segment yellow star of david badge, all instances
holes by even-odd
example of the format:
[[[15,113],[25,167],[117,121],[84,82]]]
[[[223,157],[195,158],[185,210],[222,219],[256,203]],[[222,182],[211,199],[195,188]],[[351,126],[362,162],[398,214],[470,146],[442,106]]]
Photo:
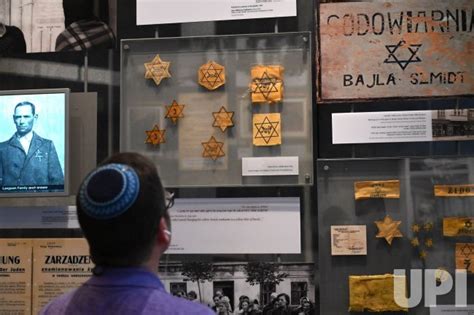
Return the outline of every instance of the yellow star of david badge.
[[[253,103],[273,103],[281,101],[283,98],[283,77],[284,67],[277,65],[263,66],[259,65],[255,66],[251,69],[251,80],[250,89],[251,99]]]
[[[167,110],[165,117],[166,118],[171,119],[171,120],[175,125],[179,118],[183,118],[184,116],[183,112],[184,110],[185,105],[183,104],[178,104],[174,99],[173,102],[170,106],[165,106]]]
[[[456,259],[456,269],[466,269],[469,274],[474,274],[474,243],[456,243],[455,255]]]
[[[376,224],[379,231],[377,235],[376,234],[376,238],[385,238],[389,245],[391,245],[394,238],[403,237],[403,236],[399,229],[399,225],[401,224],[401,221],[395,221],[388,215],[386,215],[382,221],[375,221],[375,225]]]
[[[215,136],[211,136],[211,138],[206,142],[202,142],[202,147],[203,145],[204,150],[201,157],[210,158],[215,161],[216,160],[221,157],[225,156],[223,149],[224,142],[219,142],[213,137]]]
[[[213,127],[218,127],[223,133],[227,128],[235,126],[234,125],[233,120],[234,112],[232,111],[227,111],[225,107],[223,105],[218,112],[214,112],[212,113],[214,118]]]
[[[199,68],[198,73],[198,83],[209,90],[214,90],[225,84],[226,79],[225,76],[225,67],[213,61],[208,61],[208,63],[204,64]]]
[[[427,238],[425,241],[425,246],[429,248],[432,248],[434,243],[433,244],[433,239],[431,238]]]
[[[419,224],[413,224],[411,228],[414,233],[416,233],[420,232],[421,228]]]
[[[256,146],[270,146],[279,145],[282,143],[281,136],[281,117],[280,113],[272,113],[270,114],[257,114],[253,115],[253,144]]]
[[[424,227],[424,230],[428,232],[432,230],[433,228],[433,223],[431,222],[427,222],[429,223],[424,224],[423,229]]]
[[[170,78],[171,76],[170,71],[169,73],[170,62],[166,62],[161,60],[161,59],[158,53],[152,61],[144,64],[146,70],[145,74],[145,78],[148,79],[153,79],[156,85],[159,85],[164,78]]]
[[[147,136],[145,143],[150,144],[156,145],[167,142],[165,140],[165,134],[166,130],[165,129],[161,130],[159,129],[158,125],[154,125],[153,129],[145,131]]]
[[[419,240],[419,239],[415,237],[415,239],[414,237],[411,241],[411,245],[414,247],[418,247],[420,245]]]

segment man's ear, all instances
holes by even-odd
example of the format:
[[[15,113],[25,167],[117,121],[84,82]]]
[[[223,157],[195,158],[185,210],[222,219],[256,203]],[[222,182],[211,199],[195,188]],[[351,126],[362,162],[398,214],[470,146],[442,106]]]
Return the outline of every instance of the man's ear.
[[[157,240],[159,245],[163,247],[165,251],[168,247],[171,241],[171,233],[164,217],[163,216],[160,220],[158,231]]]

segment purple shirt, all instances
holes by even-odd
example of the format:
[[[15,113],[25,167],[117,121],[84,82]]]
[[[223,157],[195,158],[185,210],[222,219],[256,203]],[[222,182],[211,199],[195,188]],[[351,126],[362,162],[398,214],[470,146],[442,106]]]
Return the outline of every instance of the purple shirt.
[[[53,300],[47,305],[43,309],[39,314],[49,315],[68,314],[72,315],[81,314],[98,314],[102,315],[113,314],[185,314],[208,315],[215,314],[211,309],[203,305],[173,296],[166,292],[162,283],[156,275],[142,268],[105,268],[104,272],[100,275],[92,277],[80,287]]]

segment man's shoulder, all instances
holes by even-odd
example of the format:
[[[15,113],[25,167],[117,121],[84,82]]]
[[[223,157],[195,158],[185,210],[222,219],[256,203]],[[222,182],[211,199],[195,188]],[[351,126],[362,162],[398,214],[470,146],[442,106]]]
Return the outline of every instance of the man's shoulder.
[[[33,136],[32,140],[39,141],[47,143],[52,143],[52,140],[48,139],[38,135],[36,132],[33,132]]]
[[[206,315],[210,315],[215,314],[210,308],[202,304],[190,301],[183,298],[176,297],[171,295],[165,291],[157,290],[150,297],[148,301],[149,309],[149,313],[158,312],[165,314],[187,314]]]
[[[0,142],[0,146],[6,146],[10,145],[14,140],[15,142],[16,136],[16,134],[13,134],[10,138],[2,142]]]

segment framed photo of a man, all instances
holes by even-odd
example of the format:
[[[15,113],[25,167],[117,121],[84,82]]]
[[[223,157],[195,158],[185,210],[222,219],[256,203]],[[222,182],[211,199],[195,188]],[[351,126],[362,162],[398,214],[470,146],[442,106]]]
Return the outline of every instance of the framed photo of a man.
[[[55,90],[12,91],[0,92],[0,196],[68,195],[68,103],[69,89]]]

